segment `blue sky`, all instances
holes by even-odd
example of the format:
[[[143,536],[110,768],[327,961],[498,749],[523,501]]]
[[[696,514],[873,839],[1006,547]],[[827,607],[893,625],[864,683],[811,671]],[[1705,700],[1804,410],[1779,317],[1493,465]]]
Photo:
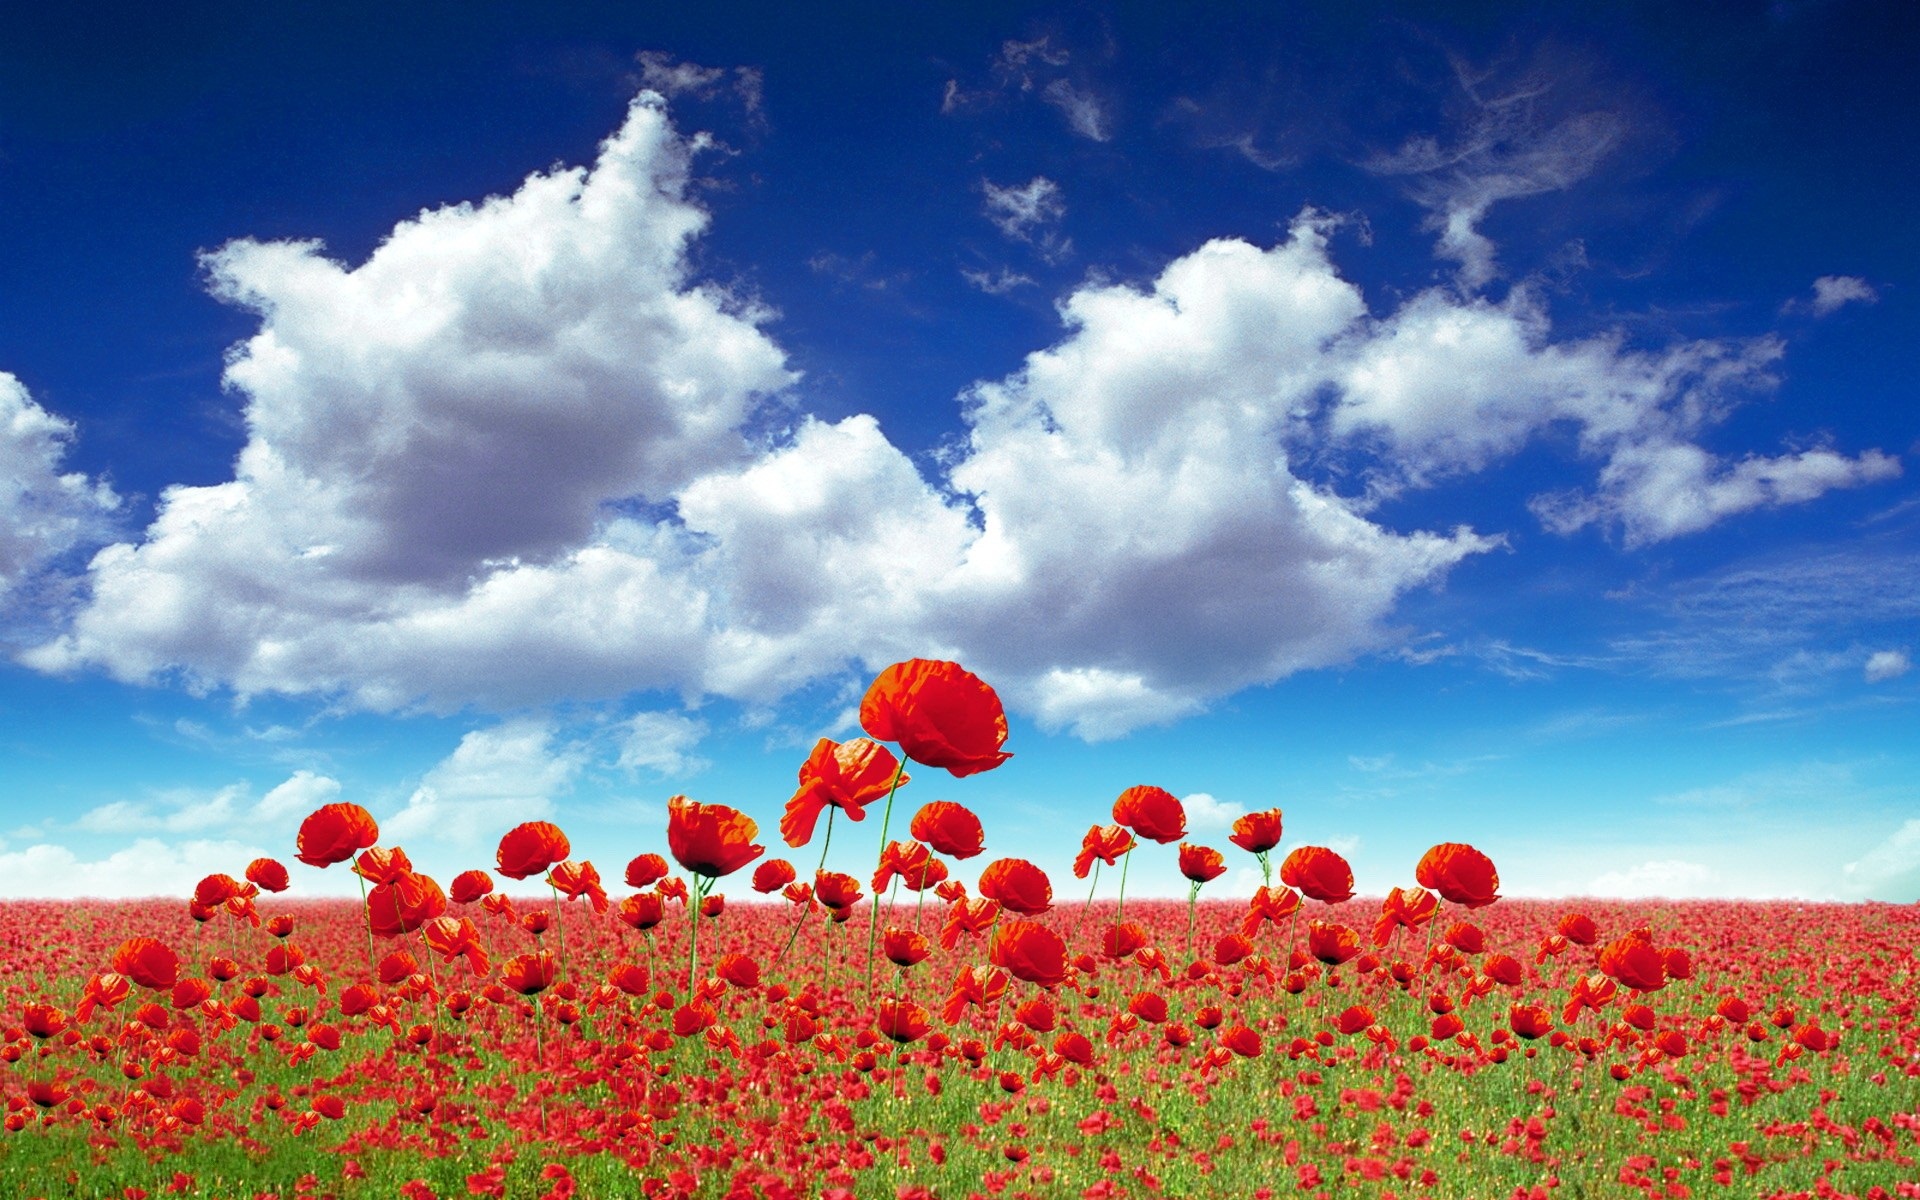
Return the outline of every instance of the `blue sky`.
[[[879,667],[906,656],[958,658],[997,687],[1012,713],[1011,763],[965,781],[924,770],[901,797],[975,806],[993,852],[1033,857],[1071,897],[1070,855],[1124,786],[1151,782],[1189,798],[1194,838],[1221,847],[1236,812],[1280,805],[1290,842],[1342,848],[1367,892],[1406,882],[1426,845],[1460,839],[1492,854],[1510,893],[1920,899],[1914,652],[1920,642],[1914,115],[1907,87],[1919,17],[1898,4],[1619,6],[1591,18],[1521,6],[1215,6],[1206,19],[1109,6],[801,9],[336,5],[303,15],[211,4],[186,17],[115,4],[15,21],[0,63],[0,895],[171,894],[264,852],[289,860],[299,818],[329,799],[361,802],[430,871],[479,866],[517,820],[553,818],[611,878],[633,853],[663,848],[665,798],[676,791],[748,810],[769,840],[812,740],[853,735],[857,697]],[[1134,889],[1182,893],[1170,849],[1134,865]],[[844,870],[872,860],[878,816],[833,847]],[[302,891],[344,894],[348,878],[294,867]]]

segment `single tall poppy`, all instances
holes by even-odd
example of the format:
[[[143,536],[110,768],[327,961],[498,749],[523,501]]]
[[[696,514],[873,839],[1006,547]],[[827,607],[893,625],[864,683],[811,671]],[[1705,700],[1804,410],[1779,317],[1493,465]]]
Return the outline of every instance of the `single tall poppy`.
[[[1342,903],[1353,896],[1353,873],[1346,859],[1328,847],[1306,846],[1293,850],[1281,864],[1281,877],[1284,884],[1296,888],[1310,898],[1326,903]]]
[[[360,805],[345,802],[323,805],[304,820],[298,832],[296,842],[298,860],[308,865],[323,868],[351,858],[361,850],[373,846],[378,840],[378,826],[371,814]]]
[[[569,839],[555,824],[542,821],[521,823],[502,836],[497,853],[497,863],[500,874],[519,881],[548,871],[554,864],[568,859],[571,849]]]
[[[1002,750],[1008,731],[1004,708],[994,689],[954,662],[913,659],[885,668],[870,687],[860,706],[860,725],[872,739],[899,743],[907,758],[961,777],[993,769],[1012,756]]]
[[[1418,884],[1439,893],[1445,900],[1471,908],[1483,907],[1498,900],[1499,879],[1493,863],[1485,854],[1469,845],[1456,843],[1442,843],[1431,848],[1420,860],[1415,873]]]
[[[668,840],[670,852],[686,870],[709,879],[731,874],[763,854],[766,847],[752,842],[758,831],[757,823],[739,811],[724,805],[700,803],[679,795],[669,798]]]
[[[1121,856],[1131,850],[1136,843],[1132,833],[1124,826],[1118,824],[1092,825],[1084,836],[1082,845],[1074,861],[1073,872],[1076,878],[1087,878],[1096,859],[1107,866],[1114,866]]]
[[[983,852],[984,844],[983,828],[977,815],[962,805],[949,801],[933,801],[921,806],[910,824],[910,835],[936,852],[956,859],[965,860]]]
[[[1229,841],[1234,845],[1252,854],[1262,855],[1278,846],[1282,836],[1282,811],[1277,807],[1268,810],[1244,814],[1234,821]]]
[[[893,754],[874,740],[856,737],[842,744],[822,737],[799,770],[799,788],[788,801],[780,823],[780,832],[789,845],[797,848],[809,842],[820,814],[829,806],[841,809],[851,821],[863,820],[865,805],[887,797],[900,764]],[[901,773],[898,783],[905,784],[910,778]]]
[[[1147,785],[1138,785],[1124,790],[1114,802],[1112,816],[1114,821],[1129,828],[1140,837],[1162,844],[1178,842],[1186,834],[1186,816],[1181,802],[1165,789]]]
[[[1052,909],[1051,883],[1043,870],[1027,860],[1008,858],[994,861],[984,868],[979,878],[978,889],[980,895],[998,901],[1010,911],[1024,915],[1037,915]]]
[[[1183,842],[1179,848],[1178,863],[1181,874],[1194,884],[1203,884],[1217,878],[1226,871],[1223,858],[1219,851],[1203,846]]]

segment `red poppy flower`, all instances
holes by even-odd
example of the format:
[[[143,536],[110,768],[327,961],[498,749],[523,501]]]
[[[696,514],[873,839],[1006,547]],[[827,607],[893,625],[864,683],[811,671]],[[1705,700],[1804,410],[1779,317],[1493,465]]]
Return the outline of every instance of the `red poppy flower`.
[[[502,979],[507,987],[522,995],[535,995],[553,985],[557,971],[556,960],[551,952],[541,951],[518,955],[501,965]]]
[[[447,901],[437,882],[425,875],[408,872],[369,890],[366,902],[370,925],[376,936],[393,937],[416,930],[427,921],[445,914]]]
[[[976,966],[962,969],[956,976],[952,991],[942,1011],[943,1020],[950,1024],[957,1022],[967,1006],[986,1007],[998,1001],[1004,994],[1010,982],[1008,971],[994,967]]]
[[[992,688],[954,662],[913,659],[887,667],[872,683],[860,707],[860,725],[871,738],[898,743],[909,760],[947,770],[958,778],[995,768],[1012,756],[1001,749],[1009,732],[1003,706]]]
[[[1391,939],[1392,933],[1396,928],[1416,929],[1430,921],[1438,913],[1439,901],[1434,895],[1423,888],[1404,889],[1394,886],[1383,903],[1382,912],[1372,931],[1372,941],[1377,946],[1386,946]]]
[[[809,842],[820,814],[829,806],[841,809],[851,821],[864,820],[864,806],[887,796],[900,762],[883,745],[866,738],[855,738],[841,744],[822,737],[799,770],[799,788],[788,801],[779,825],[782,836],[790,846],[799,847]],[[902,774],[899,783],[904,784],[911,778]]]
[[[412,872],[413,866],[406,852],[400,847],[387,848],[373,847],[359,855],[352,870],[372,884],[387,883],[401,875]]]
[[[626,868],[625,879],[627,886],[643,890],[667,875],[668,865],[664,857],[656,853],[646,853],[637,856],[630,861]]]
[[[1217,940],[1214,947],[1214,959],[1221,966],[1232,966],[1250,957],[1254,952],[1254,945],[1248,937],[1238,933],[1228,932]]]
[[[522,880],[545,872],[556,863],[568,859],[571,849],[569,839],[556,825],[543,821],[521,823],[502,836],[497,853],[497,865],[501,874],[511,879]]]
[[[750,990],[759,986],[760,976],[758,964],[752,959],[740,953],[730,953],[722,956],[715,966],[715,975],[734,988],[741,990]]]
[[[1353,873],[1346,859],[1328,847],[1306,846],[1293,850],[1281,864],[1281,878],[1284,883],[1299,890],[1310,898],[1330,904],[1344,902],[1353,896]]]
[[[989,961],[1016,978],[1045,987],[1054,987],[1065,981],[1068,971],[1065,946],[1059,936],[1038,923],[1021,920],[1008,920],[1000,923],[989,947]]]
[[[1217,878],[1226,872],[1223,856],[1215,849],[1183,842],[1179,847],[1178,858],[1179,871],[1193,884],[1203,884]]]
[[[1264,886],[1257,889],[1249,902],[1248,911],[1242,921],[1241,934],[1250,938],[1261,923],[1278,924],[1296,912],[1300,905],[1300,895],[1284,885],[1276,889]]]
[[[1280,843],[1282,835],[1282,812],[1278,807],[1264,811],[1244,814],[1234,821],[1229,841],[1234,845],[1250,853],[1263,854],[1273,849]]]
[[[470,904],[493,892],[494,884],[492,878],[485,870],[471,869],[456,875],[451,882],[449,890],[450,899],[457,904]]]
[[[193,900],[198,904],[207,908],[215,908],[240,893],[241,883],[226,874],[217,873],[204,876],[196,886]]]
[[[1554,1026],[1551,1016],[1546,1008],[1538,1005],[1513,1004],[1509,1013],[1509,1026],[1514,1033],[1523,1039],[1532,1040],[1542,1037],[1551,1032]]]
[[[1582,913],[1569,913],[1560,918],[1556,930],[1570,942],[1580,945],[1594,945],[1599,937],[1597,926],[1590,917]]]
[[[1223,1032],[1220,1038],[1220,1044],[1238,1056],[1246,1058],[1260,1057],[1262,1050],[1262,1039],[1257,1032],[1243,1025],[1237,1025]]]
[[[817,872],[814,891],[819,902],[835,913],[837,919],[844,920],[845,916],[863,895],[857,879],[845,873],[823,870]]]
[[[1582,1010],[1601,1011],[1614,997],[1618,990],[1616,982],[1604,974],[1592,974],[1576,979],[1569,993],[1569,999],[1562,1016],[1563,1021],[1571,1023]],[[1739,1019],[1744,1020],[1744,1011]]]
[[[485,975],[489,968],[489,962],[480,935],[470,919],[441,916],[425,922],[421,929],[422,936],[431,951],[443,956],[443,961],[449,964],[464,956],[475,975]]]
[[[1180,840],[1186,834],[1186,816],[1181,801],[1162,788],[1146,785],[1138,785],[1124,790],[1115,800],[1112,811],[1113,820],[1130,829],[1142,838],[1162,844],[1169,844]]]
[[[756,868],[752,878],[752,888],[760,894],[769,894],[779,891],[796,878],[796,871],[792,863],[785,859],[775,858],[763,862]]]
[[[322,806],[304,820],[297,834],[297,859],[308,865],[322,868],[351,858],[361,850],[374,845],[378,840],[378,826],[371,814],[360,805],[342,802]]]
[[[1601,971],[1621,984],[1642,992],[1653,992],[1663,987],[1667,979],[1665,960],[1649,941],[1629,935],[1611,943],[1601,950],[1597,964]]]
[[[246,879],[269,892],[278,893],[287,890],[290,885],[290,878],[286,867],[275,859],[262,857],[254,860],[247,867],[245,873]]]
[[[946,879],[947,870],[944,864],[932,854],[928,847],[916,841],[891,841],[883,849],[878,867],[872,881],[873,890],[876,894],[883,891],[897,879],[911,890],[921,893]]]
[[[1166,1021],[1168,1014],[1166,999],[1154,991],[1139,991],[1130,998],[1127,1008],[1128,1013],[1141,1020],[1151,1024],[1160,1024]]]
[[[597,913],[605,913],[609,906],[609,899],[597,870],[590,862],[569,860],[554,865],[548,876],[549,884],[569,900],[588,899]]]
[[[1082,846],[1074,861],[1073,872],[1076,878],[1086,878],[1096,857],[1107,866],[1114,866],[1121,856],[1132,849],[1136,843],[1132,834],[1122,824],[1092,825],[1083,838]]]
[[[1029,916],[1044,913],[1052,907],[1051,884],[1045,872],[1029,861],[1015,858],[995,860],[984,868],[978,880],[978,890],[981,896],[999,901],[1009,911]]]
[[[170,989],[178,978],[179,961],[177,954],[164,944],[152,938],[137,937],[123,942],[116,952],[112,962],[113,972],[130,980],[137,986],[155,990]]]
[[[1137,923],[1127,922],[1108,927],[1103,933],[1102,952],[1109,959],[1118,960],[1132,955],[1147,944],[1147,935],[1143,927]]]
[[[1375,1023],[1375,1015],[1368,1006],[1356,1004],[1348,1007],[1334,1017],[1332,1022],[1342,1034],[1352,1035],[1364,1032]]]
[[[1485,934],[1479,927],[1467,922],[1457,922],[1448,928],[1442,940],[1464,954],[1478,954],[1485,950]]]
[[[984,836],[980,819],[963,805],[948,801],[933,801],[921,806],[910,824],[910,835],[938,853],[963,861],[983,852]]]
[[[660,924],[664,917],[664,898],[656,892],[644,892],[627,896],[619,903],[618,914],[622,921],[638,931],[647,931]]]
[[[1446,900],[1472,909],[1488,905],[1498,899],[1499,878],[1493,863],[1486,855],[1468,844],[1443,843],[1432,847],[1421,859],[1415,870],[1417,883],[1436,892]]]
[[[1311,956],[1328,965],[1339,965],[1357,956],[1361,949],[1358,935],[1351,929],[1343,925],[1317,921],[1308,922],[1308,951]]]
[[[984,897],[958,899],[950,905],[939,939],[943,948],[949,950],[954,949],[962,935],[981,935],[993,927],[1002,909],[999,901]]]
[[[669,798],[668,842],[670,851],[678,862],[691,873],[712,879],[731,874],[764,853],[765,846],[752,843],[759,827],[751,818],[728,806],[691,801],[683,795]]]
[[[882,950],[887,959],[900,967],[910,967],[926,959],[930,953],[931,947],[927,939],[915,930],[891,927],[882,934]]]
[[[885,1036],[898,1044],[910,1044],[926,1036],[931,1029],[929,1014],[922,1006],[900,998],[887,997],[876,1006],[876,1027]]]
[[[1485,959],[1482,966],[1485,976],[1497,983],[1508,986],[1518,986],[1524,978],[1524,966],[1517,958],[1503,954],[1494,954]]]

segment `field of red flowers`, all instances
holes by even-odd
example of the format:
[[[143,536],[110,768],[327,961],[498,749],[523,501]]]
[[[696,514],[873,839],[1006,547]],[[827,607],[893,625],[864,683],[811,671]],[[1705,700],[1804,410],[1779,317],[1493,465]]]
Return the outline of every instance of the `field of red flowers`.
[[[441,883],[419,872],[355,804],[330,804],[306,818],[291,848],[311,868],[352,864],[366,902],[302,902],[278,860],[238,864],[174,901],[7,904],[0,968],[0,1195],[12,1197],[767,1197],[1453,1197],[1920,1196],[1920,909],[1888,905],[1550,903],[1500,900],[1495,865],[1471,846],[1440,840],[1385,899],[1355,899],[1348,865],[1329,848],[1301,845],[1275,865],[1282,819],[1277,809],[1240,818],[1224,850],[1189,843],[1179,800],[1157,786],[1130,787],[1087,832],[1075,869],[1095,900],[1055,904],[1052,879],[1020,857],[988,858],[969,890],[949,865],[989,853],[987,830],[958,802],[900,806],[907,838],[889,837],[909,765],[967,776],[1005,763],[1006,722],[991,688],[954,664],[912,660],[883,672],[861,707],[866,737],[816,746],[778,825],[788,847],[824,843],[880,808],[874,875],[861,879],[766,856],[756,822],[734,809],[674,797],[666,830],[640,835],[619,899],[549,822],[504,830],[495,862]],[[1174,854],[1193,888],[1187,904],[1125,899],[1132,854]],[[1249,902],[1198,899],[1233,854],[1248,854],[1270,881]],[[508,897],[495,876],[547,887]]]

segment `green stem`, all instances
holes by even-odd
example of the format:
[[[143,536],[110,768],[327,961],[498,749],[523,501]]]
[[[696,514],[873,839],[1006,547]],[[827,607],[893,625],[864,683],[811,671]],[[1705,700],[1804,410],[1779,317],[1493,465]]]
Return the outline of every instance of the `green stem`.
[[[1199,884],[1195,883],[1190,885],[1189,902],[1189,918],[1187,927],[1186,946],[1186,960],[1190,963],[1193,959],[1193,941],[1198,892],[1200,888]]]
[[[899,761],[886,797],[881,828],[880,851],[876,858],[876,870],[883,859],[888,840],[891,810],[895,794],[903,776],[905,760],[904,755]],[[879,909],[877,902],[873,902],[870,914],[869,937],[867,951],[866,975],[868,998],[872,998],[873,982],[872,967],[876,940]]]
[[[370,910],[367,906],[365,878],[356,871],[355,875],[358,882],[362,899],[363,921],[366,933],[366,942],[368,973],[368,980],[370,984],[377,980],[377,972],[374,965],[373,933]]]
[[[689,960],[689,974],[687,995],[688,1003],[692,1000],[697,983],[698,944],[700,909],[707,889],[712,883],[703,876],[695,873],[692,904],[692,918]]]
[[[1085,919],[1091,908],[1097,888],[1098,876],[1101,860],[1096,857],[1092,863],[1091,882],[1088,899],[1075,924],[1073,937],[1073,941],[1077,943]]]
[[[568,959],[564,929],[564,906],[555,885],[549,877],[548,881],[554,901],[554,920],[560,951],[560,970],[562,978],[569,974]]]
[[[1122,856],[1122,878],[1120,882],[1118,904],[1116,914],[1116,924],[1120,923],[1124,916],[1124,895],[1128,869],[1130,862],[1132,846]]]

